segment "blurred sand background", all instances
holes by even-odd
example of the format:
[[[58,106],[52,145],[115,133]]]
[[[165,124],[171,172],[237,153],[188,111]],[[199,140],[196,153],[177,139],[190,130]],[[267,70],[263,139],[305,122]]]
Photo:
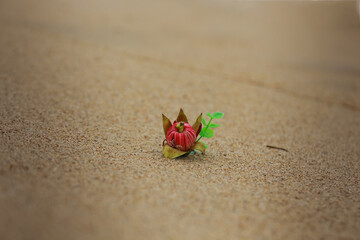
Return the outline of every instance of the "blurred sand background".
[[[247,2],[225,1],[139,1],[1,0],[0,8],[0,239],[277,239],[360,239],[360,24],[355,2]],[[161,112],[174,120],[181,106],[193,122],[200,112],[223,111],[226,117],[216,122],[223,125],[216,130],[214,139],[204,140],[209,147],[206,155],[196,155],[177,160],[163,159],[161,145],[163,138]],[[286,148],[289,152],[266,148],[266,144]]]

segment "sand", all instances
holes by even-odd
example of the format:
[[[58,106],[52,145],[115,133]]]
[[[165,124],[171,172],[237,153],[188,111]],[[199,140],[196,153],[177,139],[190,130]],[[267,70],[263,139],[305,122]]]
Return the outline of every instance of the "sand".
[[[359,239],[360,232],[360,19],[357,15],[355,2],[291,2],[181,1],[87,1],[53,0],[14,1],[4,0],[0,4],[0,237],[6,239],[217,239]],[[192,123],[200,112],[224,111],[225,117],[215,122],[222,125],[215,130],[215,138],[204,140],[209,147],[205,155],[198,154],[175,160],[164,159],[162,155],[163,132],[161,118],[162,113],[174,120],[181,106]],[[267,144],[285,148],[289,152],[267,148]]]

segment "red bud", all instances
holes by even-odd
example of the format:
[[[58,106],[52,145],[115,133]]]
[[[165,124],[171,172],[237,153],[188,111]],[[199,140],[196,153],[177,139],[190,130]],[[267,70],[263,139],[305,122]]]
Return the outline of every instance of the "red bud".
[[[195,131],[190,124],[182,122],[175,122],[168,130],[166,136],[167,142],[170,146],[178,149],[182,151],[186,151],[190,150],[193,146],[196,140],[196,135],[197,135]]]

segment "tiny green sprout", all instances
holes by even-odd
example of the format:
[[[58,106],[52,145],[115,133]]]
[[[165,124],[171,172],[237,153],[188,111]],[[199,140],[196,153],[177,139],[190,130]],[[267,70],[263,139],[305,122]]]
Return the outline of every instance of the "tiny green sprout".
[[[214,114],[206,113],[206,114],[210,119],[207,123],[204,117],[202,117],[201,121],[204,126],[203,126],[201,131],[199,135],[201,136],[197,139],[197,143],[201,138],[205,137],[206,138],[212,138],[214,135],[214,131],[213,129],[218,127],[221,125],[219,124],[211,123],[213,119],[218,119],[223,118],[224,114],[225,113],[217,112],[212,113]],[[205,148],[208,148],[208,146],[203,142],[200,143],[204,144]]]

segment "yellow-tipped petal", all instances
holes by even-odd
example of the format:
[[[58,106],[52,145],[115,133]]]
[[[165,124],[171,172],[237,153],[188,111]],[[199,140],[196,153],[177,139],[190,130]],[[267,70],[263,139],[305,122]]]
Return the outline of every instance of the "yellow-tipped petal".
[[[190,153],[188,152],[184,152],[182,151],[171,147],[167,144],[165,144],[163,148],[163,153],[165,157],[166,158],[173,159],[184,155]]]
[[[200,126],[201,125],[202,113],[198,116],[198,117],[196,121],[192,126],[192,127],[195,131],[197,133]]]
[[[181,108],[177,118],[176,122],[180,122],[182,121],[186,123],[188,123],[188,120],[182,108]]]
[[[194,149],[200,151],[204,154],[205,154],[205,145],[204,144],[200,142],[196,142],[193,148]]]
[[[168,130],[172,125],[170,120],[163,114],[162,115],[163,127],[165,136],[165,138]]]

